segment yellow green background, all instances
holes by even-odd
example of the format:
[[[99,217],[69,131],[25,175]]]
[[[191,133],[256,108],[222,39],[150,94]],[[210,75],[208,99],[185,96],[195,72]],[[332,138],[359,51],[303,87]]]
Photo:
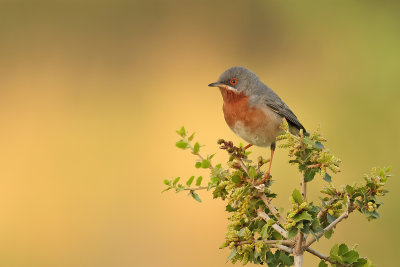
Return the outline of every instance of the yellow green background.
[[[212,199],[209,194],[200,193],[204,203],[200,204],[184,194],[160,193],[164,188],[163,179],[177,176],[208,175],[194,168],[194,156],[175,148],[176,129],[183,125],[196,133],[205,153],[216,152],[218,137],[241,142],[224,123],[221,96],[217,89],[206,87],[227,68],[236,65],[247,66],[280,95],[309,130],[321,127],[331,149],[343,161],[341,174],[333,177],[336,185],[357,181],[373,166],[394,165],[393,173],[399,173],[400,128],[399,120],[400,74],[400,5],[395,1],[291,1],[250,0],[154,1],[0,1],[0,266],[232,266],[225,263],[229,251],[218,249],[224,238],[227,223],[224,203]],[[335,242],[359,243],[359,252],[381,267],[398,266],[399,179],[395,176],[388,185],[390,191],[381,210],[381,219],[369,223],[358,212],[339,225],[337,233],[331,240],[324,240],[315,246],[326,254]],[[276,183],[272,187],[279,195],[276,205],[288,209],[289,195],[298,184],[298,172],[288,164],[287,151],[278,148],[272,171]],[[317,192],[326,183],[318,176],[309,188],[311,200],[318,201]],[[316,260],[307,254],[304,266],[316,266]],[[268,149],[254,148],[253,155],[270,154]],[[215,161],[226,161],[225,154],[219,151]]]

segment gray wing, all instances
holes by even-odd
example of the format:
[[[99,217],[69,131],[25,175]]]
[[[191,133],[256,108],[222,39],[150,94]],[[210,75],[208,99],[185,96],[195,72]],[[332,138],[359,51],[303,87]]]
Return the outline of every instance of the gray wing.
[[[302,124],[301,124],[296,116],[284,102],[278,97],[275,101],[272,101],[268,99],[265,100],[265,104],[278,114],[283,117],[288,121],[288,123],[296,127],[298,130],[303,129],[304,133],[306,130]]]

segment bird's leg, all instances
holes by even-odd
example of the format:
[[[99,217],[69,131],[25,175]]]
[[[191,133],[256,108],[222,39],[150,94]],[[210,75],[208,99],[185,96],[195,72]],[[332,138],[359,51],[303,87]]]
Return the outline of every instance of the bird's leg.
[[[266,181],[270,178],[270,174],[272,163],[273,158],[275,149],[276,147],[276,143],[274,143],[276,142],[272,143],[270,147],[271,151],[271,155],[269,163],[269,167],[263,178],[259,183],[260,184],[264,183]]]
[[[245,150],[246,150],[252,146],[253,146],[253,144],[249,144],[245,146],[244,149]]]

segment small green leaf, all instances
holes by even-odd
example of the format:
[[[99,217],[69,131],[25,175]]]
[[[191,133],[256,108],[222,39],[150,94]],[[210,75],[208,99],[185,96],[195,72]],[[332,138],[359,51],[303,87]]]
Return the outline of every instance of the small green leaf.
[[[296,236],[298,232],[298,229],[296,227],[292,227],[288,232],[288,239],[290,239]]]
[[[303,221],[301,220],[306,220],[310,221],[312,220],[312,216],[306,211],[304,211],[300,214],[298,214],[293,217],[293,220],[296,222]]]
[[[228,204],[226,207],[226,211],[231,212],[238,210],[236,209],[238,208],[233,208],[232,206]]]
[[[176,131],[181,137],[185,137],[186,135],[186,131],[183,125],[180,130]]]
[[[171,187],[169,187],[161,191],[161,193],[165,192],[173,188]]]
[[[265,224],[262,228],[260,232],[262,238],[265,239],[268,235],[268,228],[269,228],[268,224]]]
[[[196,181],[196,186],[200,186],[203,178],[202,176],[199,176]]]
[[[354,193],[354,188],[352,186],[348,185],[346,185],[346,191],[349,195],[353,195]]]
[[[336,244],[331,248],[330,253],[330,255],[337,256],[338,254],[339,249],[339,245],[337,244]]]
[[[241,177],[237,174],[233,175],[231,178],[233,183],[237,184],[241,182]]]
[[[188,141],[192,141],[194,137],[195,133],[193,133],[188,139]]]
[[[347,252],[342,256],[342,257],[345,262],[351,264],[357,261],[359,257],[359,255],[357,251],[351,250]]]
[[[324,180],[330,183],[332,182],[331,176],[326,172],[323,178],[323,180]]]
[[[321,260],[318,266],[319,267],[328,267],[328,264],[324,262],[326,261],[322,260]]]
[[[197,142],[196,142],[193,149],[193,153],[196,154],[199,152],[200,148],[200,144]]]
[[[348,246],[347,245],[343,243],[344,244],[340,244],[339,247],[338,251],[338,255],[341,256],[344,254],[349,251],[348,248]]]
[[[188,147],[188,143],[182,140],[181,140],[177,142],[176,143],[176,147],[183,149],[186,149]]]
[[[325,232],[324,234],[325,238],[330,239],[333,233],[333,229],[330,230]]]
[[[200,162],[196,162],[195,164],[195,168],[200,168],[202,165],[202,163]]]
[[[180,177],[178,177],[174,179],[173,183],[174,187],[178,182],[180,179]]]
[[[255,168],[254,167],[250,167],[249,170],[249,176],[253,181],[255,178],[257,173]]]
[[[191,176],[186,183],[187,186],[190,186],[192,183],[195,177],[193,176]]]
[[[210,164],[210,161],[205,159],[203,159],[201,163],[201,167],[204,168],[209,168]]]
[[[301,204],[303,201],[302,195],[301,194],[299,190],[298,189],[294,189],[294,190],[292,194],[293,199],[297,204]]]
[[[304,178],[305,182],[309,182],[313,180],[317,170],[313,168],[309,168],[305,171],[304,176]]]
[[[294,258],[290,256],[283,252],[281,252],[279,256],[279,258],[285,266],[292,266],[294,262]]]
[[[165,185],[170,185],[170,181],[166,179],[163,181]]]
[[[315,147],[321,149],[325,148],[324,147],[324,146],[321,142],[317,141],[315,144]]]
[[[236,247],[230,252],[232,253],[228,256],[227,261],[228,262],[229,261],[236,256],[237,253],[236,248]]]
[[[193,198],[197,201],[201,203],[202,201],[198,195],[197,193],[193,192],[191,194]]]

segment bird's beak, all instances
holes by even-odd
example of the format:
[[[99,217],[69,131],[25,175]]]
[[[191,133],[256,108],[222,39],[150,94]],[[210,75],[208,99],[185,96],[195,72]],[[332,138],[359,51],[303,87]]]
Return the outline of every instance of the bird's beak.
[[[218,82],[215,82],[208,85],[210,87],[226,87],[226,85],[222,83]]]

